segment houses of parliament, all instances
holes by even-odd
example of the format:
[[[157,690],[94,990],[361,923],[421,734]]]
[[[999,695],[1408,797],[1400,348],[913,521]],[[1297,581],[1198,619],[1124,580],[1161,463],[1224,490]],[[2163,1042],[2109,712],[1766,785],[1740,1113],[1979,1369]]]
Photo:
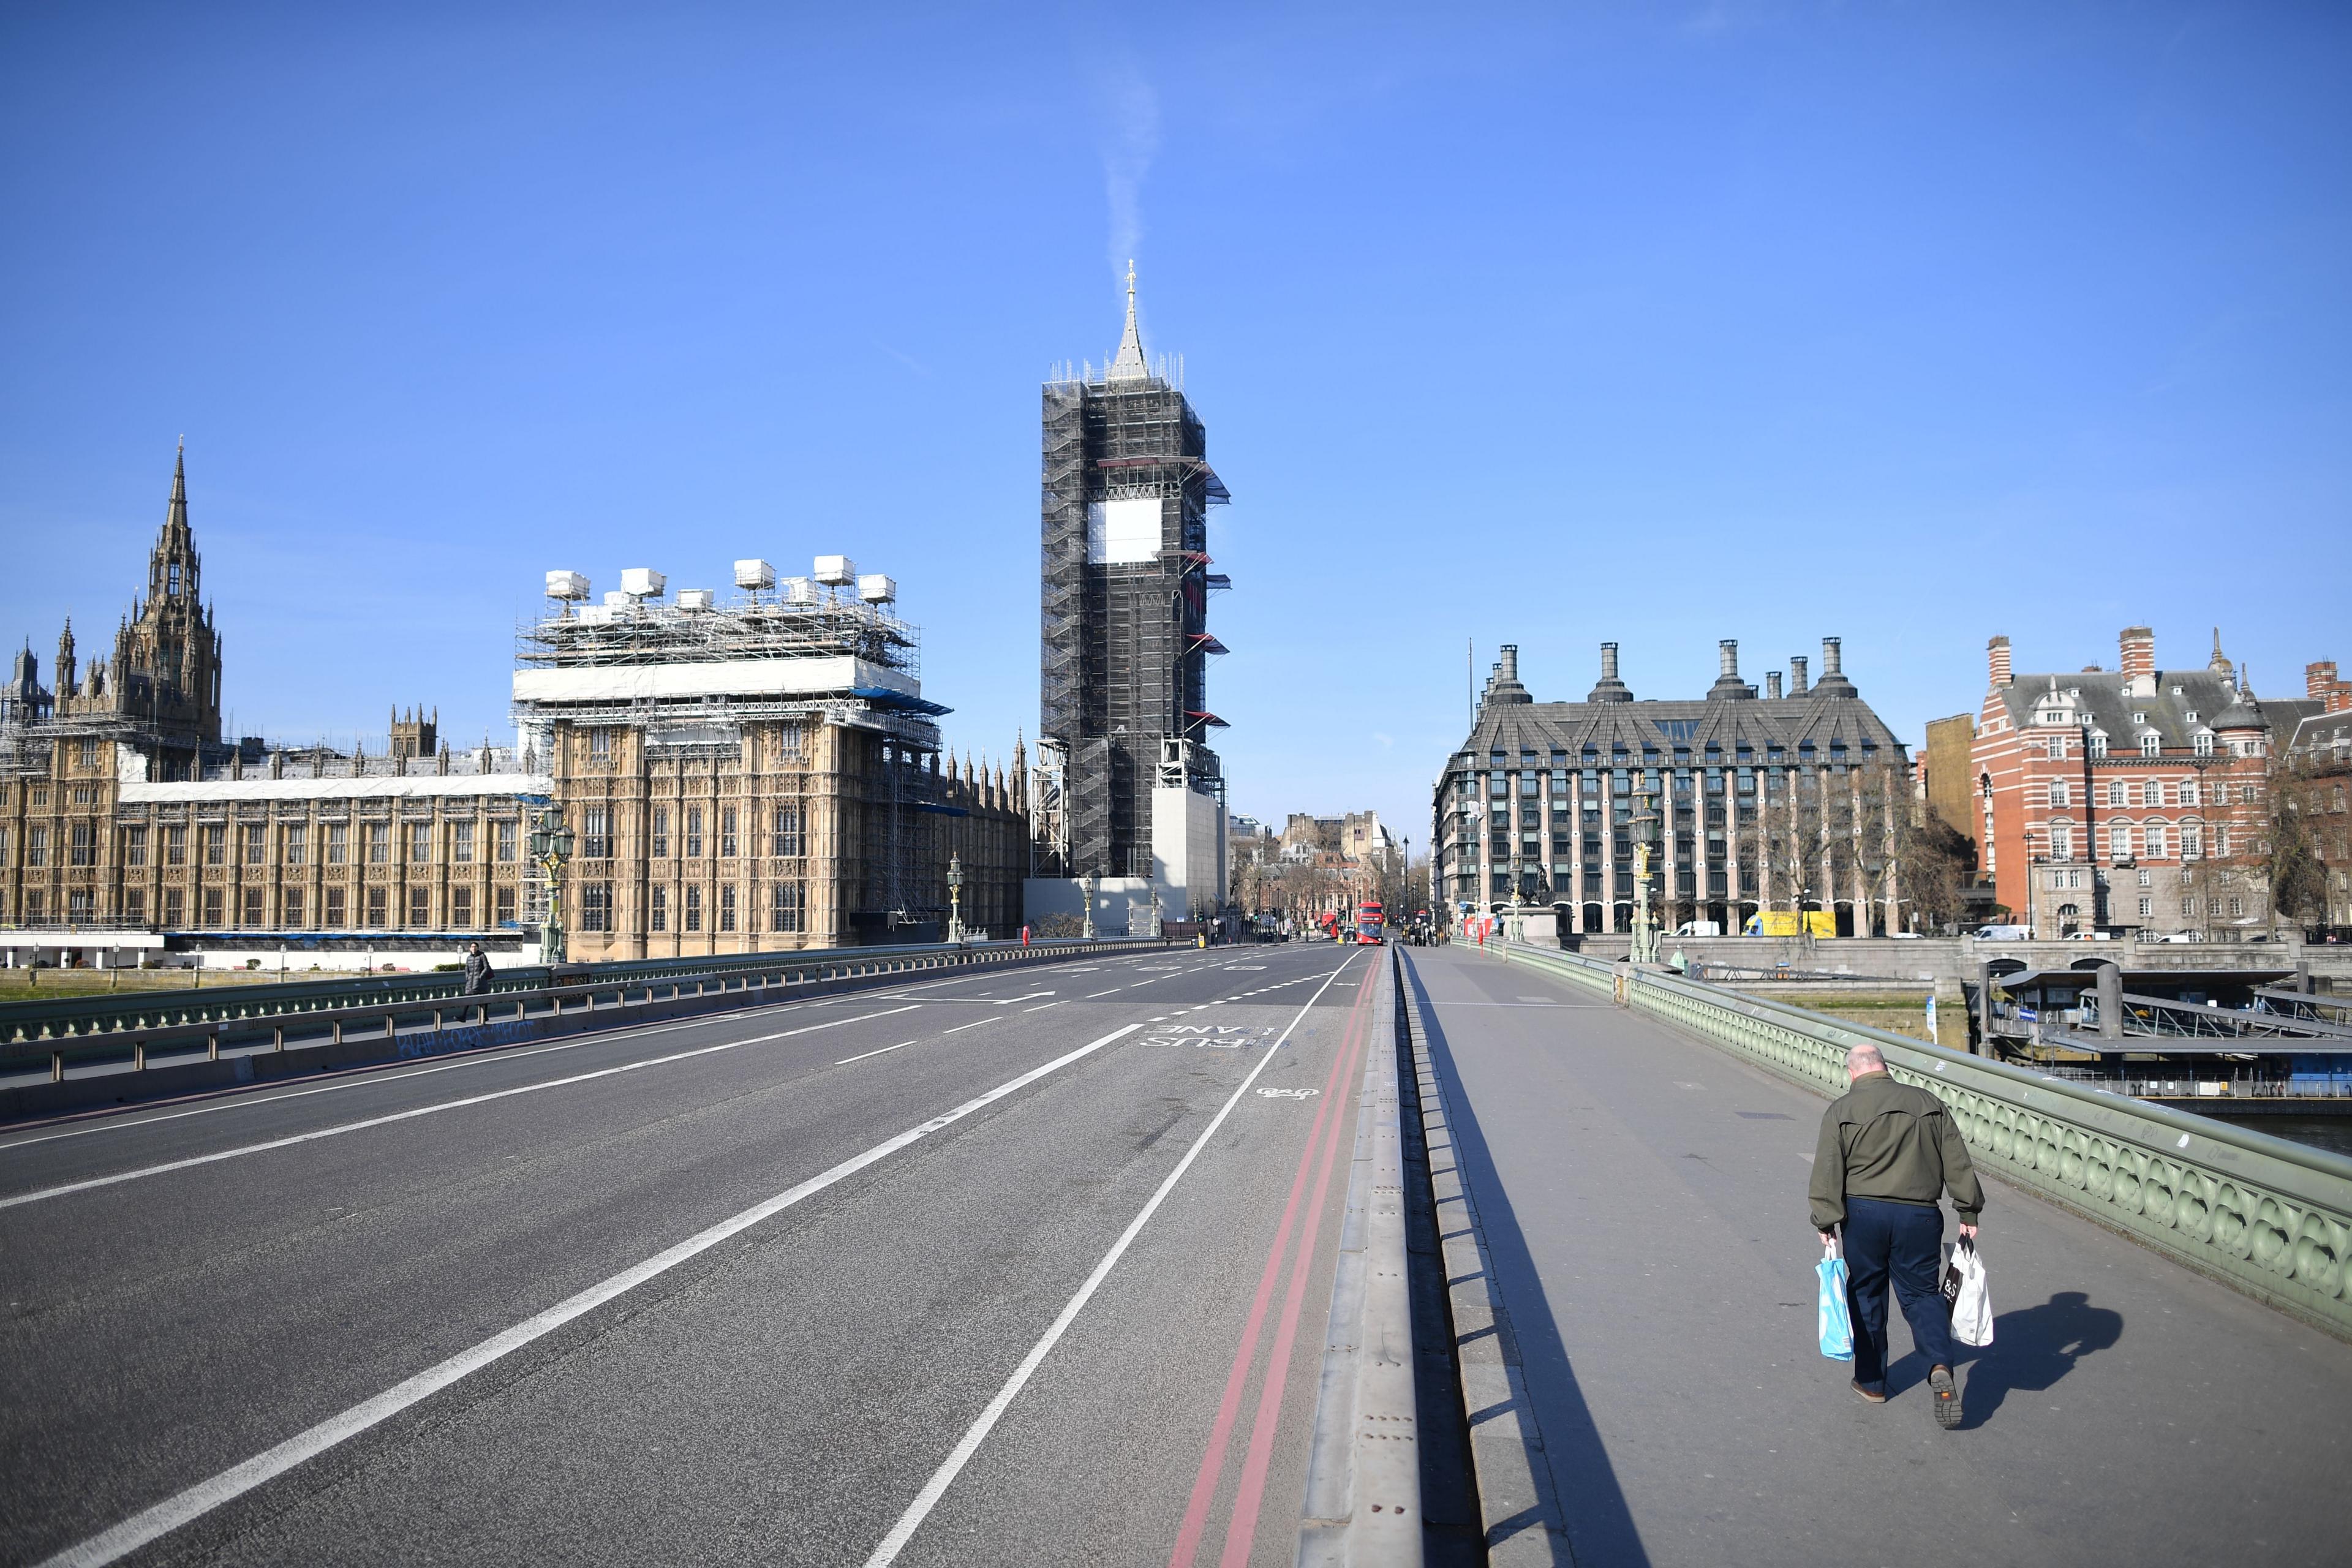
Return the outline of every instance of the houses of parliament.
[[[396,955],[408,965],[451,958],[476,940],[496,952],[535,956],[551,888],[527,853],[532,818],[554,805],[580,851],[562,871],[559,909],[573,910],[572,957],[593,960],[924,940],[945,923],[950,861],[961,861],[964,921],[1015,928],[1030,849],[1025,769],[990,771],[945,758],[910,679],[879,697],[817,689],[764,712],[780,736],[710,724],[725,694],[704,694],[690,732],[642,701],[591,700],[553,708],[517,699],[526,730],[518,745],[453,749],[440,738],[436,710],[398,710],[376,754],[223,737],[224,656],[190,522],[184,449],[146,574],[106,654],[84,658],[68,623],[47,685],[29,641],[15,657],[0,703],[0,963],[350,965]],[[666,626],[733,624],[730,611],[684,593],[573,615],[566,603],[550,626],[601,637]],[[770,636],[766,670],[831,668]],[[752,620],[780,614],[753,595]],[[769,673],[769,686],[809,683]]]

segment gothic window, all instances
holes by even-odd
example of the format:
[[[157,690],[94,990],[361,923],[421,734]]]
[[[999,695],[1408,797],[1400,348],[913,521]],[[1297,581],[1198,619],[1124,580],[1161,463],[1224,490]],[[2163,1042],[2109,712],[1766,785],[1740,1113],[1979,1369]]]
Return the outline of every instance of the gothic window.
[[[414,823],[409,825],[407,859],[414,864],[428,864],[432,858],[432,828],[430,823]]]
[[[612,894],[610,882],[585,883],[582,889],[581,929],[584,931],[604,932],[612,930]]]
[[[34,826],[26,829],[25,863],[27,868],[46,867],[47,863],[48,832],[47,826]]]
[[[99,753],[98,747],[99,743],[94,738],[83,738],[77,742],[78,766],[85,771],[94,769],[98,766]]]
[[[96,864],[96,825],[86,822],[78,822],[71,825],[69,843],[69,864],[78,867],[90,867]]]
[[[450,924],[457,929],[470,929],[473,924],[473,889],[466,887],[455,887],[450,889]]]
[[[88,889],[74,889],[68,891],[67,923],[73,925],[88,924],[93,917],[92,891]]]
[[[803,928],[805,894],[803,884],[797,881],[775,883],[772,889],[772,930],[780,932],[800,932]]]
[[[498,925],[506,926],[514,924],[517,919],[516,890],[510,887],[500,887],[495,890],[495,919]]]
[[[589,731],[588,743],[588,754],[593,761],[609,762],[612,752],[612,731],[607,729],[596,729]]]
[[[702,928],[702,889],[697,886],[685,889],[683,929],[690,932],[699,931]]]
[[[687,858],[700,858],[703,853],[703,818],[700,807],[690,807],[686,809],[684,816],[685,826],[683,853]],[[689,931],[698,926],[688,926]]]
[[[610,813],[606,807],[588,807],[583,810],[580,856],[587,859],[607,859],[612,856]]]
[[[738,811],[734,808],[721,808],[719,815],[719,858],[731,859],[738,855]],[[733,930],[731,923],[722,926],[722,930]]]
[[[289,928],[299,929],[305,925],[306,904],[304,889],[298,888],[289,888],[283,891],[281,900],[283,924]]]
[[[307,846],[308,840],[307,825],[290,824],[284,830],[284,863],[289,867],[300,867],[307,864]]]
[[[649,929],[655,932],[662,932],[667,930],[667,889],[661,887],[656,887],[651,889],[650,900]]]
[[[453,863],[469,864],[474,860],[475,842],[475,824],[470,821],[460,821],[450,824],[450,858]]]
[[[407,924],[411,930],[422,930],[431,925],[429,889],[414,888],[409,890]]]
[[[249,866],[266,864],[267,855],[266,847],[267,827],[261,825],[247,825],[243,830],[242,861]]]
[[[326,864],[339,866],[348,863],[349,845],[348,824],[340,822],[328,824]]]
[[[167,583],[166,591],[169,595],[177,597],[182,592],[182,566],[178,562],[173,562],[167,565]]]
[[[798,805],[777,806],[774,815],[774,828],[772,853],[778,858],[798,857],[803,853],[802,809]],[[797,929],[776,926],[776,930]]]
[[[186,828],[183,826],[167,826],[164,830],[164,858],[166,866],[182,867],[187,863]]]
[[[123,900],[123,913],[126,920],[135,923],[143,923],[145,916],[145,899],[144,890],[140,889],[130,889],[125,891]]]
[[[510,863],[515,860],[517,852],[518,825],[512,821],[501,821],[496,824],[496,858],[502,863]]]
[[[185,917],[185,894],[184,889],[169,889],[164,891],[163,899],[163,923],[167,928],[178,928],[184,924]]]
[[[738,908],[738,889],[731,884],[721,887],[719,890],[719,930],[723,932],[731,932],[737,929]]]
[[[669,852],[669,813],[667,809],[658,807],[652,810],[649,855],[654,858],[667,858]],[[656,930],[663,929],[656,925]]]
[[[204,929],[215,930],[225,927],[225,890],[218,888],[208,888],[204,890],[202,921]]]
[[[388,924],[388,910],[389,900],[388,889],[379,885],[366,889],[365,924],[371,928],[381,929]]]

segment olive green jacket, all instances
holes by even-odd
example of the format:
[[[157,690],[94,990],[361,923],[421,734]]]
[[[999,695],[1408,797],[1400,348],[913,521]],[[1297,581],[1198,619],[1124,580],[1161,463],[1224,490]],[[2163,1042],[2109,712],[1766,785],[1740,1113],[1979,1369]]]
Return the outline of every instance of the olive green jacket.
[[[1901,1084],[1882,1071],[1855,1079],[1848,1093],[1832,1103],[1823,1116],[1810,1187],[1811,1218],[1817,1230],[1830,1231],[1844,1220],[1846,1197],[1869,1197],[1927,1205],[1936,1205],[1948,1186],[1960,1222],[1975,1225],[1985,1200],[1959,1131],[1938,1098],[1925,1089]]]

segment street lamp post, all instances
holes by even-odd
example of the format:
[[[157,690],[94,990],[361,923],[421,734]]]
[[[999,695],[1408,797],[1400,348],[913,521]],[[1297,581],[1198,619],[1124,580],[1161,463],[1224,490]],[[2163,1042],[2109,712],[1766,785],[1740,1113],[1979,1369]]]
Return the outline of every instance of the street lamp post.
[[[549,889],[548,908],[541,930],[541,954],[543,963],[551,965],[563,963],[567,955],[562,906],[563,868],[571,858],[575,836],[565,823],[559,808],[550,805],[536,818],[528,841],[531,858],[547,878]]]
[[[1650,895],[1652,830],[1660,822],[1654,792],[1645,791],[1641,795],[1642,808],[1632,821],[1637,835],[1634,849],[1633,885],[1634,905],[1632,957],[1637,963],[1654,963],[1657,960],[1658,934]]]
[[[1082,920],[1082,936],[1085,940],[1093,941],[1097,934],[1095,924],[1095,910],[1098,890],[1098,873],[1090,872],[1081,880],[1085,903]]]
[[[946,938],[950,944],[961,945],[963,940],[963,931],[960,910],[960,895],[964,878],[961,866],[960,855],[952,855],[946,879],[950,896],[950,913]]]

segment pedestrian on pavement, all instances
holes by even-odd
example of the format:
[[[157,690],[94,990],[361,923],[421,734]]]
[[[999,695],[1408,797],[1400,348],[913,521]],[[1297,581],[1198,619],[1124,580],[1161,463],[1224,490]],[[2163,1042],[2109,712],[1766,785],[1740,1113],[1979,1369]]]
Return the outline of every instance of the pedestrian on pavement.
[[[1949,1188],[1962,1237],[1975,1237],[1984,1196],[1958,1130],[1936,1094],[1893,1080],[1877,1047],[1860,1044],[1846,1054],[1849,1091],[1831,1105],[1823,1116],[1810,1188],[1811,1219],[1825,1246],[1843,1226],[1854,1352],[1852,1386],[1870,1404],[1884,1403],[1887,1350],[1887,1291],[1890,1281],[1911,1329],[1915,1348],[1927,1359],[1935,1419],[1945,1429],[1958,1426],[1962,1413],[1946,1306],[1940,1289],[1943,1193]]]
[[[469,996],[488,994],[493,971],[491,963],[479,942],[471,943],[464,961],[462,994]]]

